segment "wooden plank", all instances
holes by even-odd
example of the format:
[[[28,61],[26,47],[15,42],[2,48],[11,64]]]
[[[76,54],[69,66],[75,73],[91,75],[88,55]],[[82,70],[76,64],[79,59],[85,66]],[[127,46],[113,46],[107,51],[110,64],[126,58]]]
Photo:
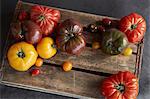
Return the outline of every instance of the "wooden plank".
[[[88,70],[96,71],[100,72],[109,73],[113,74],[118,72],[119,71],[128,70],[134,73],[135,68],[136,56],[137,55],[132,55],[129,57],[121,55],[119,55],[111,56],[104,53],[99,49],[100,50],[94,50],[91,48],[87,47],[81,54],[82,55],[77,56],[75,55],[71,55],[64,52],[61,52],[56,55],[52,58],[47,60],[44,60],[44,62],[49,63],[61,65],[64,61],[69,60],[72,62],[74,67]]]
[[[54,94],[57,94],[63,92],[67,93],[74,94],[81,96],[96,98],[98,98],[102,97],[100,94],[99,90],[99,86],[101,82],[105,77],[88,73],[81,72],[79,71],[75,71],[73,70],[69,72],[64,72],[60,67],[56,67],[49,65],[45,65],[41,68],[41,74],[37,76],[31,76],[29,73],[30,70],[26,72],[18,72],[14,70],[6,63],[5,66],[3,75],[3,79],[4,83],[6,81],[11,83],[11,82],[16,84],[30,87],[34,89],[35,86],[35,88],[37,87],[45,89],[47,89],[47,91],[54,92],[59,92]],[[72,97],[72,96],[73,95],[69,96]],[[63,95],[65,95],[64,93]]]

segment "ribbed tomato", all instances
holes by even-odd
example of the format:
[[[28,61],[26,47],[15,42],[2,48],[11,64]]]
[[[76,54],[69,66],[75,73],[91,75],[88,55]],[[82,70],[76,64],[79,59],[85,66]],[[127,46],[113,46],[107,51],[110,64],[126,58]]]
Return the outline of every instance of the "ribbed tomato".
[[[102,89],[101,87],[102,96],[103,94],[106,98],[104,99],[136,99],[136,98],[138,94],[138,80],[135,76],[135,75],[128,71],[124,71],[126,72],[120,72],[117,74],[115,74],[105,79],[104,80],[102,84]]]
[[[31,20],[32,20],[39,25],[44,35],[48,35],[52,33],[58,22],[60,18],[60,14],[59,10],[57,10],[46,7],[38,5],[36,5],[32,7],[31,10]]]
[[[81,24],[75,20],[73,19],[68,19],[66,20],[61,23],[60,24],[58,28],[58,31],[56,39],[56,43],[58,48],[63,51],[71,54],[79,55],[83,50],[86,44],[84,36],[82,35],[83,29]]]
[[[119,29],[127,35],[128,41],[134,43],[138,42],[143,38],[144,34],[146,31],[146,23],[143,17],[140,15],[136,13],[133,13],[129,14],[130,15],[124,17],[120,20]]]

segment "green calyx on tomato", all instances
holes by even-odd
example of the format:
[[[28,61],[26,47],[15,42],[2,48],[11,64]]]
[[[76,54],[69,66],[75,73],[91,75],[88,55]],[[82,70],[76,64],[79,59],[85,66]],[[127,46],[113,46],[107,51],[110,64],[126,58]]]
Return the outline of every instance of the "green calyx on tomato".
[[[125,91],[125,86],[124,85],[120,83],[121,84],[115,85],[115,88],[122,93]]]
[[[18,54],[18,57],[23,58],[25,57],[25,54],[22,48],[19,52],[18,50],[17,56]]]
[[[136,24],[132,24],[131,26],[131,30],[136,29],[137,25]]]
[[[40,15],[39,17],[39,21],[41,21],[45,19],[45,16],[44,15]]]

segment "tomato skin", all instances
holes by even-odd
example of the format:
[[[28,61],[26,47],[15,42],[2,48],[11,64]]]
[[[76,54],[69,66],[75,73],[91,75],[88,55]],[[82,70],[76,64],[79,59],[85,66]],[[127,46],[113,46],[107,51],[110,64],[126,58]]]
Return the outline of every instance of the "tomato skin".
[[[109,29],[104,32],[106,33],[103,33],[102,42],[101,41],[102,51],[105,52],[107,54],[113,55],[117,55],[121,53],[122,53],[122,51],[126,48],[128,44],[128,40],[125,34],[117,29],[113,28],[111,29]]]
[[[35,49],[33,45],[22,41],[23,42],[19,42],[14,44],[10,47],[8,51],[7,56],[10,66],[14,69],[18,71],[26,71],[32,66],[35,64],[38,54]]]
[[[127,48],[123,51],[123,55],[128,56],[132,55],[132,49],[128,47],[129,48]]]
[[[127,37],[129,42],[134,43],[141,41],[141,40],[143,37],[146,31],[146,22],[142,16],[136,13],[133,13],[129,14],[129,15],[122,18],[119,23],[119,27],[120,31],[121,31],[125,33]]]
[[[30,14],[31,20],[32,20],[39,25],[44,35],[46,35],[46,36],[52,33],[58,22],[60,18],[60,14],[59,10],[57,10],[46,7],[38,5],[36,5],[31,8],[31,12]]]
[[[54,46],[54,42],[52,38],[48,37],[46,37],[42,38],[42,39],[37,45],[37,51],[40,57],[44,59],[47,59],[52,57],[56,54],[57,50]]]
[[[72,68],[72,63],[69,61],[65,61],[62,66],[63,66],[63,70],[66,72],[70,71]]]
[[[41,67],[43,64],[43,59],[41,58],[37,58],[35,65],[37,67]]]
[[[92,43],[92,48],[95,49],[99,49],[100,47],[100,43],[95,41],[95,42]]]
[[[105,99],[136,99],[139,89],[138,91],[139,86],[138,84],[138,80],[135,76],[135,75],[128,71],[124,71],[126,72],[120,72],[117,74],[115,74],[105,79],[104,80],[102,83],[101,89],[102,95],[103,95],[107,98]],[[124,86],[125,87],[121,87],[125,89],[122,92],[118,90],[121,90],[116,88],[118,87],[115,86],[120,86],[120,84]]]
[[[31,72],[32,77],[33,76],[36,76],[40,74],[40,70],[38,69],[33,69]]]
[[[58,48],[62,51],[69,53],[69,54],[80,55],[81,53],[84,49],[86,44],[85,37],[82,35],[83,31],[83,26],[77,21],[73,19],[67,19],[65,20],[61,23],[60,24],[58,28],[56,40],[56,44]]]
[[[19,13],[18,19],[21,21],[23,21],[27,19],[28,17],[28,13],[25,11],[23,11]]]

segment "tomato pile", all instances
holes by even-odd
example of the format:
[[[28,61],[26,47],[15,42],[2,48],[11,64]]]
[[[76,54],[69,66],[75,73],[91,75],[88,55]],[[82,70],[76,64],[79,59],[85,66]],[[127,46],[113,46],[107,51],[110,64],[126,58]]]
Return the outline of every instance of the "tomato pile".
[[[67,53],[75,55],[79,55],[83,52],[86,45],[86,40],[83,34],[83,25],[75,19],[68,19],[58,24],[61,17],[61,14],[59,10],[54,9],[38,5],[34,5],[36,6],[32,6],[29,12],[23,11],[20,12],[16,21],[11,24],[11,33],[17,43],[13,44],[9,49],[7,55],[8,60],[11,67],[18,71],[27,71],[31,66],[35,65],[37,67],[31,71],[31,76],[36,76],[40,74],[40,68],[43,64],[43,60],[51,58],[56,54],[58,49]],[[132,48],[128,47],[129,43],[137,43],[141,41],[146,31],[146,23],[143,17],[136,13],[132,13],[124,17],[119,20],[112,20],[108,18],[104,18],[88,25],[85,30],[92,33],[100,33],[102,38],[101,42],[95,40],[92,44],[92,50],[96,50],[100,49],[107,54],[114,55],[121,54],[125,56],[130,56],[132,53]],[[108,99],[135,99],[138,94],[138,81],[136,77],[130,72],[126,71],[127,72],[120,72],[117,74],[111,76],[104,80],[101,87],[102,94]],[[73,66],[72,62],[67,60],[62,65],[62,69],[67,72],[71,70]],[[56,38],[53,38],[52,35],[55,31],[57,33]]]

